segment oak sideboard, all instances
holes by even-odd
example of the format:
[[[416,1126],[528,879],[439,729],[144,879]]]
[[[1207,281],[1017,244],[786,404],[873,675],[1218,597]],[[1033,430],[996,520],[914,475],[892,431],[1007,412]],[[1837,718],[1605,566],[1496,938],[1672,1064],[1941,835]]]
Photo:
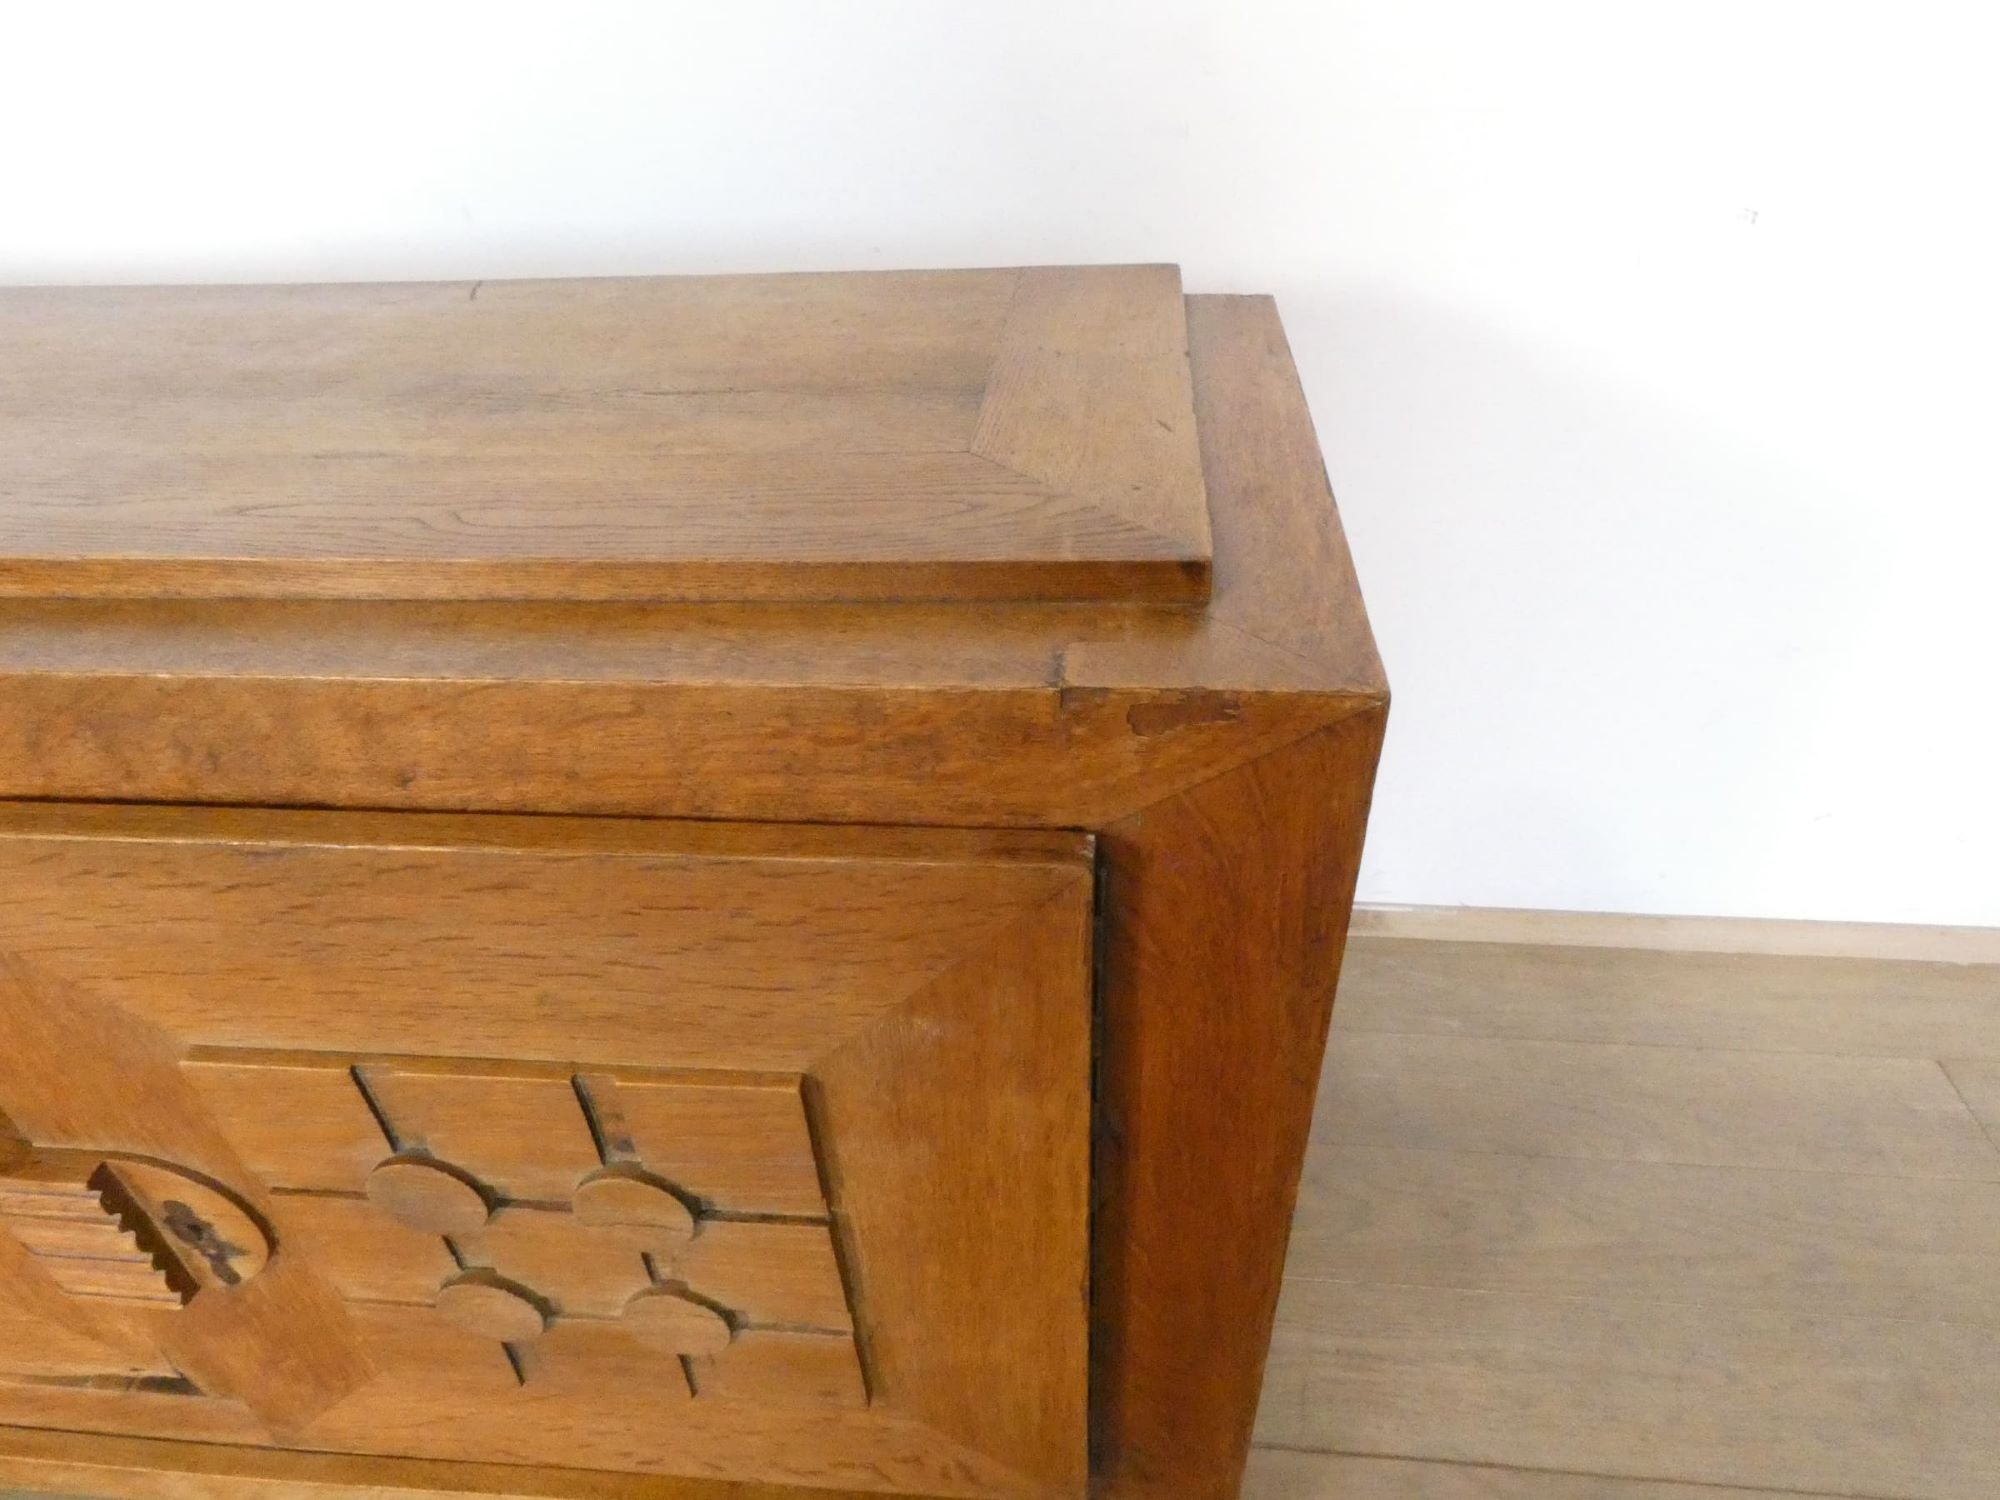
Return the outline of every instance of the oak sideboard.
[[[1304,399],[1270,300],[1186,295],[1172,266],[304,287],[13,289],[0,301],[0,1488],[145,1500],[759,1499],[796,1494],[1227,1500],[1243,1472],[1388,699]]]

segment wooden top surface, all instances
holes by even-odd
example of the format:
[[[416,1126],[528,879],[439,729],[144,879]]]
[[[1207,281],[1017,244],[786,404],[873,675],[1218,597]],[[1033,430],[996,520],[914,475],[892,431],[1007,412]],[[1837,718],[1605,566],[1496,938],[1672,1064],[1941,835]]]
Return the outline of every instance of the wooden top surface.
[[[1208,593],[1211,546],[1178,270],[1157,266],[735,277],[267,287],[0,290],[0,594],[20,597],[848,601],[1201,601]]]
[[[1266,297],[1187,298],[1194,404],[1213,519],[1213,595],[1204,609],[1044,603],[550,603],[0,598],[0,794],[8,797],[299,804],[769,820],[1096,827],[1386,699],[1386,685],[1308,412],[1274,307]]]

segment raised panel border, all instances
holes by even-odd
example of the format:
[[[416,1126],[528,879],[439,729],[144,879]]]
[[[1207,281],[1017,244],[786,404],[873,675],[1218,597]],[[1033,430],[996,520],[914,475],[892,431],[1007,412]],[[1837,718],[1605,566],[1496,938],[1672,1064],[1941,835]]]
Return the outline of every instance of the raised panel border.
[[[395,816],[47,806],[0,808],[0,838],[133,846],[164,839],[186,844],[248,840],[278,855],[289,848],[454,849],[453,828],[481,848],[654,856],[677,849],[685,859],[788,864],[844,858],[927,864],[986,858],[1037,877],[1041,895],[1025,907],[1001,910],[982,939],[843,1035],[835,1031],[804,1070],[806,1121],[816,1140],[845,1253],[843,1266],[880,1342],[878,1413],[824,1420],[832,1473],[874,1466],[910,1492],[976,1496],[1081,1494],[1086,1463],[1090,1012],[1091,840],[1069,835],[835,830],[616,825],[562,820],[439,819],[419,830]],[[83,1018],[94,1053],[117,1060],[125,1082],[179,1075],[179,1054],[161,1051],[158,1027],[135,1024],[115,1005],[15,963],[9,977],[11,1026],[39,1015],[55,1028],[32,1051],[60,1050],[62,1027]],[[368,1403],[317,1397],[283,1414],[283,1429],[313,1447],[344,1447]],[[14,1386],[7,1407],[20,1420],[94,1428],[90,1393],[46,1387],[30,1402]],[[796,1418],[788,1429],[768,1424],[746,1476],[795,1474],[813,1448]],[[44,1090],[25,1117],[57,1148],[105,1144],[80,1138],[80,1106]],[[169,1156],[180,1149],[150,1112],[112,1105],[118,1132]],[[252,1180],[221,1135],[199,1146],[197,1166],[233,1180]],[[984,1359],[939,1362],[926,1354],[985,1325],[995,1334]],[[1018,1150],[973,1155],[1002,1174],[989,1182],[967,1176],[954,1152],[999,1137]],[[937,1277],[932,1251],[960,1241],[970,1245],[970,1280]],[[456,1058],[452,1068],[550,1078],[549,1063],[481,1064]],[[388,1057],[339,1057],[321,1066],[439,1068]],[[241,1063],[244,1052],[198,1044],[192,1058],[200,1064]],[[580,1442],[578,1464],[604,1463],[612,1449]],[[593,1073],[653,1080],[657,1072],[604,1064]],[[923,1117],[916,1137],[939,1149],[908,1154],[912,1112]],[[910,1203],[931,1205],[935,1224],[913,1223]],[[311,1058],[281,1052],[255,1055],[278,1066]],[[135,1391],[123,1399],[155,1407],[168,1397]],[[958,1331],[936,1346],[929,1334],[940,1326]],[[1033,1161],[1025,1178],[1004,1163]]]

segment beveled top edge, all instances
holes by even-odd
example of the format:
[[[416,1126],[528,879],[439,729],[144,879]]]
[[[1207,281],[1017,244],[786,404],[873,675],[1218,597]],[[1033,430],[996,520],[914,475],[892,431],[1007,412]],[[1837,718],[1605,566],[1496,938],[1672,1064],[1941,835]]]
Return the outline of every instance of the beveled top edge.
[[[743,276],[0,289],[0,597],[703,602],[1201,602],[1209,592],[1211,541],[1192,404],[1179,273],[1171,266],[793,273]]]

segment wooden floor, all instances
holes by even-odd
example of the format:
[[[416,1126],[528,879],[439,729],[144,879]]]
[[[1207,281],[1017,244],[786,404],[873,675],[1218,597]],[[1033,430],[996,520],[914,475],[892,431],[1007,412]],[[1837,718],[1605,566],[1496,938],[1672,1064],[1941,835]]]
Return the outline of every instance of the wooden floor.
[[[1341,993],[1263,1401],[1248,1495],[1266,1500],[1733,1500],[1762,1495],[1997,1500],[2000,1484],[2000,967],[1375,939],[1357,940]]]

